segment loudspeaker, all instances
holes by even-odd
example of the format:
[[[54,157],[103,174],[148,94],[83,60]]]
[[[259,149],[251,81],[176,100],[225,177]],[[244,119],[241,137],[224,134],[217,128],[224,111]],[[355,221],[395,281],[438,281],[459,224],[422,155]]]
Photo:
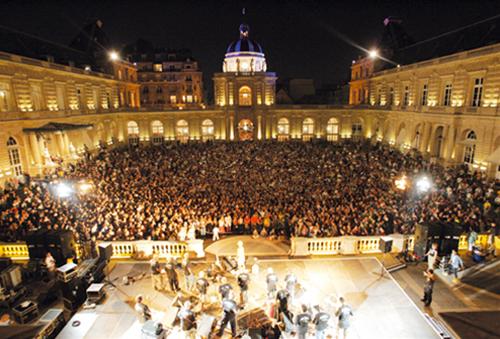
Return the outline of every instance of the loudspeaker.
[[[30,260],[42,260],[45,258],[47,251],[45,243],[45,236],[48,230],[39,230],[34,232],[29,233],[25,238],[28,249]]]
[[[424,257],[426,253],[428,248],[433,240],[435,241],[440,239],[439,227],[432,227],[427,224],[423,225],[424,224],[417,224],[415,229],[414,248],[414,253],[417,257],[422,258]]]
[[[45,235],[46,241],[45,239],[46,248],[52,255],[54,258],[58,267],[66,264],[68,258],[72,257],[74,252],[73,247],[73,233],[70,231],[50,231]]]
[[[106,243],[108,244],[99,244],[98,248],[99,252],[99,256],[100,260],[109,261],[111,258],[113,253],[113,249],[111,243]]]
[[[384,236],[380,238],[379,244],[379,248],[382,253],[390,253],[392,249],[393,240],[391,237],[387,236]]]
[[[451,255],[452,250],[454,250],[458,251],[459,241],[459,237],[444,237],[439,244],[438,252],[440,256],[447,256]]]

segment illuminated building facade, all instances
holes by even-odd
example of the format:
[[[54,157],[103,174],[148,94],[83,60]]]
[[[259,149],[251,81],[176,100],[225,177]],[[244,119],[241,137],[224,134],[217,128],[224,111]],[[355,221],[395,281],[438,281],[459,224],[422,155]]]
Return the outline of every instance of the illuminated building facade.
[[[365,77],[353,64],[351,85],[363,77],[365,104],[357,94],[349,106],[307,105],[279,105],[275,103],[275,73],[269,72],[262,46],[249,38],[247,25],[241,25],[240,39],[230,44],[223,60],[222,72],[214,75],[215,106],[172,108],[139,107],[142,95],[135,65],[121,61],[112,62],[113,71],[107,74],[6,53],[0,55],[0,145],[0,183],[26,172],[37,175],[51,169],[59,160],[70,161],[79,157],[86,148],[91,151],[103,145],[161,143],[173,141],[198,142],[209,140],[302,140],[321,139],[334,142],[346,138],[369,138],[389,143],[403,150],[415,148],[437,161],[449,164],[465,162],[473,168],[483,170],[494,176],[500,163],[500,136],[498,103],[500,94],[500,43],[372,73],[369,68]]]

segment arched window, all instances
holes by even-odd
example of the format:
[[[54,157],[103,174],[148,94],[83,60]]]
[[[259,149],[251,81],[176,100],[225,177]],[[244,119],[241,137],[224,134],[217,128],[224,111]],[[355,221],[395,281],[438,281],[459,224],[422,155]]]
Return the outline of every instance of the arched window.
[[[278,135],[278,140],[280,141],[287,140],[289,137],[290,127],[289,120],[286,118],[280,118],[278,121],[277,129]]]
[[[328,120],[328,121],[326,129],[327,133],[327,140],[330,141],[338,141],[339,127],[339,120],[333,117]]]
[[[474,131],[469,131],[466,136],[464,152],[464,163],[471,165],[474,163],[476,144],[477,137]]]
[[[140,140],[139,137],[139,128],[138,124],[134,121],[129,121],[127,124],[127,129],[128,139],[129,145],[134,146],[138,145]]]
[[[214,125],[213,121],[209,119],[205,119],[202,123],[201,128],[202,135],[202,139],[205,140],[213,139],[214,135]]]
[[[189,138],[189,125],[187,121],[185,120],[178,120],[176,124],[176,138],[181,141],[186,142]]]
[[[148,94],[149,93],[149,89],[146,85],[144,88],[143,86],[142,93],[144,94]]]
[[[314,120],[311,118],[305,118],[302,125],[303,140],[307,140],[305,141],[312,139],[314,134]]]
[[[163,143],[164,137],[164,127],[162,122],[158,120],[154,120],[151,124],[151,128],[152,132],[151,140],[154,145],[158,145]]]
[[[239,105],[242,106],[251,106],[252,104],[252,92],[249,86],[241,86],[239,90]]]
[[[15,139],[11,137],[8,138],[7,145],[8,153],[9,157],[9,161],[12,172],[15,176],[19,176],[22,175],[22,167],[20,159],[20,154],[19,147]]]

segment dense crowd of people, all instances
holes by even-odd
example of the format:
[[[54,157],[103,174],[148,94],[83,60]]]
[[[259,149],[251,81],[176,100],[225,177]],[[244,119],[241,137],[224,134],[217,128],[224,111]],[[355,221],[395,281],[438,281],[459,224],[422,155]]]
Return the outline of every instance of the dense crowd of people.
[[[73,230],[82,242],[89,240],[186,239],[205,236],[215,228],[221,233],[228,232],[268,237],[291,236],[321,237],[347,235],[375,235],[413,232],[416,224],[437,221],[462,225],[465,230],[484,231],[495,225],[499,216],[500,200],[495,182],[490,180],[481,172],[472,173],[462,166],[447,168],[431,164],[413,151],[404,153],[379,143],[347,141],[339,143],[290,141],[286,142],[221,142],[173,144],[104,150],[45,180],[26,180],[25,184],[7,186],[0,197],[0,236],[3,241],[21,240],[28,232],[38,228]],[[67,198],[58,197],[52,188],[54,177],[69,183],[84,179],[93,183],[94,189],[86,194],[76,193]],[[433,179],[433,186],[429,192],[418,192],[411,186],[406,191],[396,189],[394,180],[405,174],[410,180],[424,174]]]

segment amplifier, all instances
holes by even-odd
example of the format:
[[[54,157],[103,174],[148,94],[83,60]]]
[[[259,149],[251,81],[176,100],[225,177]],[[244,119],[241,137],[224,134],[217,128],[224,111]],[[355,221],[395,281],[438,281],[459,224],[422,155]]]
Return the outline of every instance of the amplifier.
[[[1,287],[7,290],[13,289],[15,288],[22,283],[22,275],[21,266],[15,265],[13,265],[4,270],[0,273],[0,287]]]
[[[32,301],[26,301],[13,308],[12,311],[13,316],[16,322],[20,324],[25,324],[29,322],[35,318],[39,315],[38,307],[37,303],[36,303]]]
[[[77,274],[78,273],[77,269],[77,265],[73,263],[68,263],[58,268],[57,269],[57,276],[60,281],[64,282],[68,282],[72,280]]]
[[[61,331],[65,324],[64,314],[62,309],[56,309],[52,308],[54,309],[50,309],[38,320],[37,325],[41,325],[44,327],[40,331],[34,338],[37,339],[46,339],[55,338],[57,334]]]
[[[90,285],[86,291],[87,298],[90,302],[94,303],[98,303],[105,295],[104,284],[102,283],[94,283]]]

